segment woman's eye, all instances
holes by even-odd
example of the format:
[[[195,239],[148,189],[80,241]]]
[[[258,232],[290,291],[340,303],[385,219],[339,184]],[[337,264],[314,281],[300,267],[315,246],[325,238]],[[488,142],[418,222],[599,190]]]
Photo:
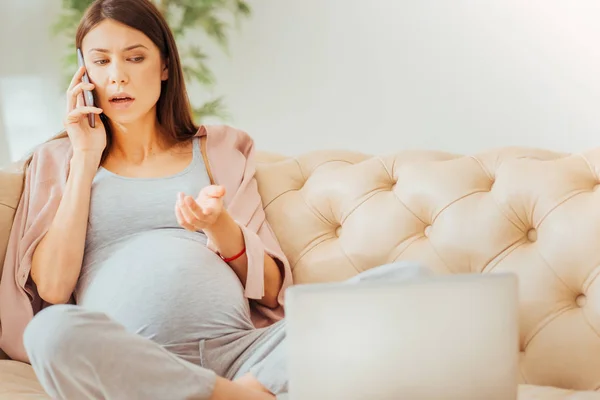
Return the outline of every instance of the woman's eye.
[[[129,58],[129,60],[137,63],[142,62],[144,59],[145,58],[141,56],[139,57],[135,57]],[[110,60],[102,59],[100,60],[98,60],[94,61],[94,64],[99,65],[104,65],[108,63],[109,61]]]

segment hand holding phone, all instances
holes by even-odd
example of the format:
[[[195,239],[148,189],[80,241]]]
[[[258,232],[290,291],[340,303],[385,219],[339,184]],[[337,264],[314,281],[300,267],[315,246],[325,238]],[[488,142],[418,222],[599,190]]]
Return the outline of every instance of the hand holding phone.
[[[94,106],[94,100],[92,92],[88,90],[83,91],[84,102],[85,106],[92,107]],[[77,48],[77,54],[78,64],[80,68],[85,65],[83,56],[80,48]],[[95,126],[95,115],[90,113],[88,116],[88,120],[91,127],[94,128]],[[85,83],[90,83],[89,77],[86,70],[83,75],[82,80]]]
[[[107,140],[106,131],[102,119],[95,120],[95,115],[102,116],[103,110],[92,105],[94,103],[93,92],[95,85],[89,81],[89,77],[85,73],[85,66],[81,66],[74,75],[67,90],[66,103],[66,113],[63,124],[70,140],[73,150],[73,154],[83,152],[88,155],[93,154],[97,155],[99,161],[107,145]],[[79,60],[79,64],[82,65],[83,57],[79,48],[77,54]],[[86,121],[86,114],[88,117]]]

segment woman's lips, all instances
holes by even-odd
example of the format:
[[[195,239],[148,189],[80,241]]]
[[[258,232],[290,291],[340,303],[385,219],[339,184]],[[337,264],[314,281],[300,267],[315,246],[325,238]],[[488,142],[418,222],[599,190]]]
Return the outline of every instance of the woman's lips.
[[[115,109],[126,109],[130,107],[133,103],[136,100],[132,98],[128,98],[124,99],[114,99],[109,101],[110,105]]]

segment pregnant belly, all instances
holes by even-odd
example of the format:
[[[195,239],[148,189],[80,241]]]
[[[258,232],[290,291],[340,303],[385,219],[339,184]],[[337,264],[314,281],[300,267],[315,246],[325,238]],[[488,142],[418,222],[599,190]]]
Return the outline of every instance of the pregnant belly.
[[[243,288],[238,278],[230,267],[194,237],[194,233],[183,231],[171,232],[157,231],[134,236],[126,242],[104,248],[94,256],[95,261],[84,266],[76,295],[78,304],[90,309],[103,312],[132,331],[161,343],[182,342],[195,339],[217,337],[241,330],[252,329],[248,301],[243,295]]]

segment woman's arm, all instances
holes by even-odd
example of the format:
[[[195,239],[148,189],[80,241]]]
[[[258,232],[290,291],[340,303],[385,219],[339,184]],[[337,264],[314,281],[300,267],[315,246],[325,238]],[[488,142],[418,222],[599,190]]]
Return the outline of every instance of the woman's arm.
[[[290,266],[266,220],[262,202],[254,175],[255,167],[252,158],[252,139],[242,131],[214,128],[215,140],[219,147],[212,149],[216,156],[213,160],[222,170],[243,171],[241,183],[236,172],[234,178],[221,173],[221,183],[217,185],[211,171],[207,152],[206,135],[201,138],[201,149],[212,187],[203,189],[198,197],[185,196],[182,192],[176,210],[176,215],[181,226],[191,231],[203,230],[209,238],[209,248],[228,258],[237,255],[247,245],[247,251],[238,259],[228,262],[244,286],[246,296],[261,305],[274,310],[281,315],[283,310],[280,303],[282,291],[293,283]],[[227,208],[224,205],[225,187],[233,192]],[[238,221],[245,221],[243,225],[238,225]]]
[[[75,287],[80,274],[83,259],[92,182],[99,163],[98,155],[90,153],[75,153],[70,162],[70,171],[59,207],[48,231],[35,250],[32,259],[31,277],[36,285],[40,297],[48,303],[57,304],[68,302]]]
[[[205,234],[214,245],[219,253],[226,258],[234,256],[244,249],[245,244],[241,229],[226,210],[223,210],[216,221],[211,227],[204,230]],[[265,253],[264,258],[264,298],[255,300],[259,303],[270,308],[275,308],[279,305],[277,298],[283,282],[283,278],[279,267],[273,258]],[[248,268],[248,260],[246,254],[228,263],[239,278],[242,283],[246,283]]]

